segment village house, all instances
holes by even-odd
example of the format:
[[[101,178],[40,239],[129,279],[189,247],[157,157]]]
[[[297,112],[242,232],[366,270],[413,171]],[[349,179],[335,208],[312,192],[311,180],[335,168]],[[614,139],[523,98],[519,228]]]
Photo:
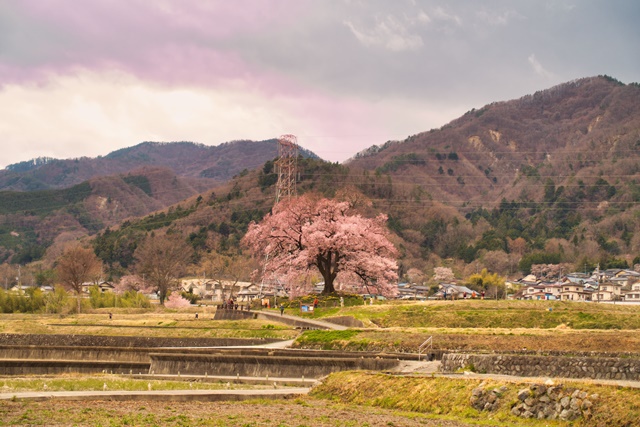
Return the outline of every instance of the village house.
[[[562,283],[556,283],[558,282],[554,283],[545,283],[544,287],[545,297],[546,300],[556,300],[560,299],[560,295],[562,290]]]
[[[616,283],[612,281],[612,282],[601,283],[598,288],[593,294],[592,298],[594,302],[612,301],[616,301],[621,300],[622,296],[622,291],[621,293],[622,286],[620,283]]]
[[[562,285],[562,289],[560,293],[560,299],[563,301],[591,301],[592,291],[586,286],[581,284],[575,283],[565,283]]]
[[[92,282],[86,282],[81,285],[82,287],[82,293],[85,294],[89,294],[89,290],[93,287],[97,285],[101,292],[101,293],[108,292],[113,292],[115,288],[115,286],[111,283],[107,281],[99,281],[98,283]]]
[[[202,299],[214,301],[222,301],[230,298],[237,299],[241,301],[250,301],[258,296],[259,290],[259,286],[250,282],[239,282],[224,280],[202,279],[183,279],[181,282],[181,289],[186,292],[191,292]]]
[[[621,270],[615,277],[610,280],[612,281],[619,282],[624,287],[629,287],[635,283],[640,281],[640,273],[636,271],[627,269],[625,270]]]
[[[464,286],[454,284],[441,283],[439,286],[439,290],[435,293],[434,297],[437,299],[451,299],[455,300],[458,299],[471,298],[475,295],[478,298],[478,293]]]
[[[537,284],[533,284],[522,288],[522,291],[520,295],[520,299],[529,300],[541,300],[546,299],[544,289],[545,289],[544,285]]]
[[[431,289],[429,286],[413,284],[408,284],[398,284],[398,292],[396,296],[397,299],[418,300],[426,300],[428,297]]]
[[[627,302],[635,302],[640,303],[640,282],[631,285],[631,290],[629,291],[624,292],[624,301]]]

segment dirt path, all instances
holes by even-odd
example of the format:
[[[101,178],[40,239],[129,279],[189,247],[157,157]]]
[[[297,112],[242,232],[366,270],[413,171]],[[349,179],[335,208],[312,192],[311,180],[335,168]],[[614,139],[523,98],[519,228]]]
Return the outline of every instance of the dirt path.
[[[427,362],[419,361],[400,361],[397,370],[392,371],[400,374],[411,375],[432,375],[450,378],[467,379],[490,379],[506,381],[517,383],[533,383],[542,384],[549,381],[556,383],[577,382],[585,382],[595,384],[633,388],[640,388],[640,381],[616,380],[610,380],[583,378],[561,378],[539,377],[530,377],[514,376],[494,374],[483,374],[466,371],[459,374],[443,374],[439,373],[440,361]]]

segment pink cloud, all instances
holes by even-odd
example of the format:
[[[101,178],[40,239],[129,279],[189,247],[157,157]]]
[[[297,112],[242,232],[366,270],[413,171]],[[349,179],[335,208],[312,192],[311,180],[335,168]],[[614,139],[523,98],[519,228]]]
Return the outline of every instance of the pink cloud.
[[[232,46],[234,38],[254,38],[295,20],[304,10],[304,1],[263,0],[257,1],[244,0],[203,2],[198,0],[158,1],[129,0],[125,2],[97,0],[79,2],[75,0],[26,0],[12,4],[12,16],[16,17],[14,29],[19,37],[12,47],[14,55],[0,59],[0,76],[4,82],[24,82],[53,74],[68,74],[79,68],[96,70],[110,67],[130,72],[140,78],[158,79],[158,83],[204,83],[247,75],[247,68]]]

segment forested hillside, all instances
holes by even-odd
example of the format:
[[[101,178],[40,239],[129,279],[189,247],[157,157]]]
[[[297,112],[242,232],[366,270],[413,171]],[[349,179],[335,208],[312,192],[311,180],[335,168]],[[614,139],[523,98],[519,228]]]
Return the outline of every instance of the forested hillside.
[[[461,278],[484,268],[505,275],[517,276],[528,272],[533,263],[567,263],[574,270],[631,266],[640,261],[640,86],[624,85],[606,76],[579,80],[512,101],[495,103],[472,111],[437,130],[433,130],[368,150],[343,166],[314,159],[299,159],[298,193],[316,191],[326,196],[350,200],[361,213],[369,217],[381,212],[387,214],[393,242],[400,251],[400,276],[413,267],[431,275],[433,267],[447,265]],[[245,257],[239,243],[251,220],[259,221],[273,206],[277,177],[272,158],[256,169],[240,171],[230,181],[203,192],[190,185],[188,180],[156,169],[99,179],[58,192],[21,198],[14,193],[3,193],[0,233],[3,260],[22,263],[43,258],[50,266],[66,242],[95,233],[92,241],[96,252],[106,264],[110,273],[116,276],[130,272],[134,262],[133,252],[146,233],[168,230],[181,234],[195,250],[191,272],[200,275],[212,256]]]

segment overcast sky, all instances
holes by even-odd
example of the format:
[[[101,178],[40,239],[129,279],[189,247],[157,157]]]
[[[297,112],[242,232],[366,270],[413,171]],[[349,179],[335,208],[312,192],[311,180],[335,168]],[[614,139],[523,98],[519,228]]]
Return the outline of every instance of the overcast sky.
[[[61,158],[101,155],[145,141],[192,141],[210,145],[238,139],[266,139],[289,133],[297,135],[299,143],[329,161],[343,161],[364,148],[439,127],[468,111],[491,102],[512,99],[577,78],[606,74],[627,83],[640,81],[640,0],[627,0],[210,0],[0,0],[0,167],[42,156]]]

